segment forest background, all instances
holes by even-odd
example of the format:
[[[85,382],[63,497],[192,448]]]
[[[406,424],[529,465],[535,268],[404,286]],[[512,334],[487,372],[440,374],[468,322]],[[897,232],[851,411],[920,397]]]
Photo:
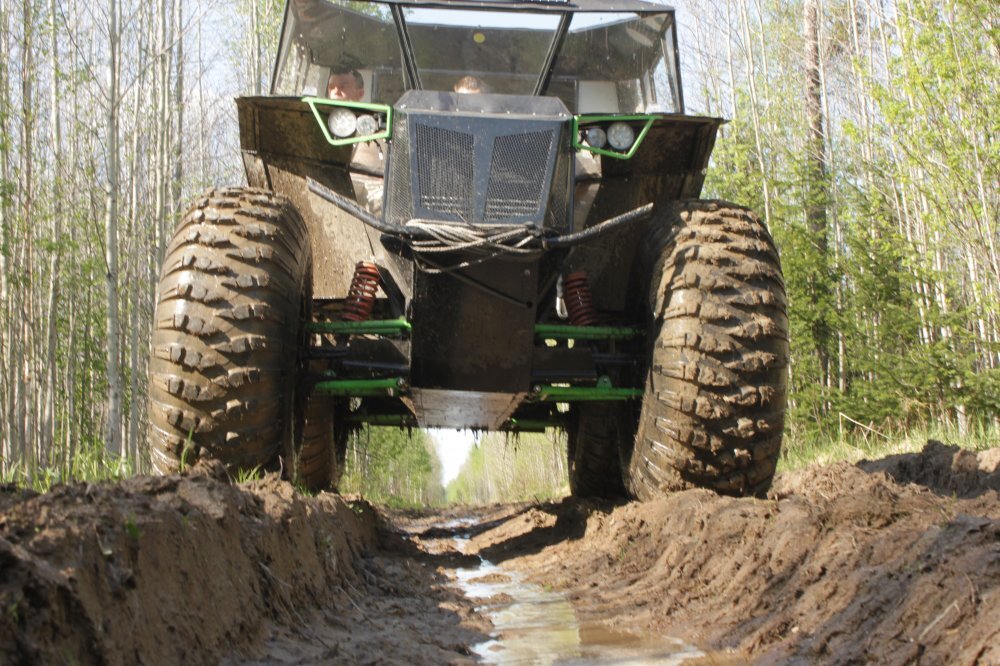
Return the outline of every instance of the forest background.
[[[677,3],[687,111],[732,118],[721,132],[704,192],[752,206],[766,219],[781,251],[789,296],[792,339],[791,390],[785,449],[787,455],[855,436],[888,438],[930,427],[995,445],[1000,422],[1000,94],[1000,7],[990,0],[689,0]],[[186,201],[209,186],[243,182],[233,97],[266,92],[283,8],[279,0],[0,0],[0,321],[0,478],[31,482],[145,471],[145,383],[152,303],[164,247]],[[412,439],[396,434],[363,434],[352,451],[355,482],[383,477],[385,491],[421,501],[444,497],[432,481],[440,467],[424,434]],[[532,440],[557,475],[562,464],[558,438]],[[401,469],[418,470],[425,487],[402,489]],[[502,450],[492,439],[475,456]]]

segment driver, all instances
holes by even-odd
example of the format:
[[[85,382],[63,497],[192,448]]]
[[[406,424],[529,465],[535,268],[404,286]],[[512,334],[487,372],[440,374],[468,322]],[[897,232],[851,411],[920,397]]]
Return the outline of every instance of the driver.
[[[346,70],[332,71],[328,79],[327,92],[327,97],[331,99],[350,101],[361,101],[364,96],[364,78],[357,69],[344,69]]]
[[[453,90],[457,93],[472,94],[489,93],[490,91],[487,85],[481,80],[475,76],[467,75],[462,78],[454,84]]]

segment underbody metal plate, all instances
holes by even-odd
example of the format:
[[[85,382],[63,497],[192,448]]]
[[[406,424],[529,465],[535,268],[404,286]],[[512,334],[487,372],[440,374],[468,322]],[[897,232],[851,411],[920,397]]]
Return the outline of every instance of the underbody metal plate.
[[[502,393],[467,391],[457,391],[438,389],[411,388],[409,397],[402,399],[414,414],[420,427],[440,427],[460,429],[497,429],[507,421],[525,397],[527,393]]]

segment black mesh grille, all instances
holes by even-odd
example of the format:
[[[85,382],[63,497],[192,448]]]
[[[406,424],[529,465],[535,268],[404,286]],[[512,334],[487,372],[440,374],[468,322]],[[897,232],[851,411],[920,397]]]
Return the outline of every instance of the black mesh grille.
[[[474,138],[472,134],[443,129],[415,123],[415,150],[419,188],[418,198],[419,206],[425,209],[456,215],[465,220],[471,220],[473,216],[474,194],[473,166],[474,160]]]
[[[412,216],[412,203],[410,191],[408,139],[406,122],[399,122],[394,128],[394,138],[393,151],[390,164],[390,208],[388,212],[391,220],[398,224],[405,224]]]
[[[565,150],[561,148],[556,163],[555,174],[549,198],[549,204],[547,214],[546,226],[557,229],[564,230],[569,229],[568,212],[568,200],[572,187],[569,170],[573,159],[572,153],[566,146]]]
[[[536,215],[542,204],[541,197],[544,190],[545,180],[553,136],[553,130],[542,131],[496,137],[494,143],[485,210],[485,220],[493,222],[519,216]]]

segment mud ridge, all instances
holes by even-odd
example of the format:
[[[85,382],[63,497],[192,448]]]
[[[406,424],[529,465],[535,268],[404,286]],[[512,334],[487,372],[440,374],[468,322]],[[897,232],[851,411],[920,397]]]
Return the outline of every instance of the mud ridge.
[[[433,568],[408,556],[406,543],[388,529],[377,512],[364,502],[350,502],[330,493],[306,498],[276,477],[238,487],[206,475],[132,479],[113,485],[73,485],[58,487],[43,496],[0,494],[0,664],[52,664],[279,663],[413,663],[444,663],[464,660],[468,645],[482,639],[482,635],[460,625],[470,608],[440,581]]]
[[[683,491],[655,501],[619,504],[579,501],[390,513],[332,494],[305,497],[275,477],[236,487],[211,467],[193,475],[133,479],[116,484],[60,486],[43,496],[0,487],[0,663],[8,664],[283,664],[433,664],[474,662],[473,647],[492,637],[491,621],[454,586],[455,571],[484,559],[500,567],[489,572],[498,581],[512,572],[570,600],[579,625],[640,637],[673,637],[734,663],[1000,664],[1000,449],[972,453],[931,441],[922,452],[860,463],[814,467],[778,478],[768,499],[734,499],[699,490]],[[494,608],[511,600],[489,599]]]
[[[674,635],[707,649],[725,650],[758,663],[1000,664],[1000,504],[996,487],[1000,450],[972,453],[931,441],[923,452],[853,466],[845,463],[813,468],[779,478],[768,500],[722,498],[706,491],[685,491],[657,501],[619,506],[570,501],[540,506],[472,539],[480,553],[511,568],[529,572],[536,581],[569,592],[579,616],[633,632]]]

